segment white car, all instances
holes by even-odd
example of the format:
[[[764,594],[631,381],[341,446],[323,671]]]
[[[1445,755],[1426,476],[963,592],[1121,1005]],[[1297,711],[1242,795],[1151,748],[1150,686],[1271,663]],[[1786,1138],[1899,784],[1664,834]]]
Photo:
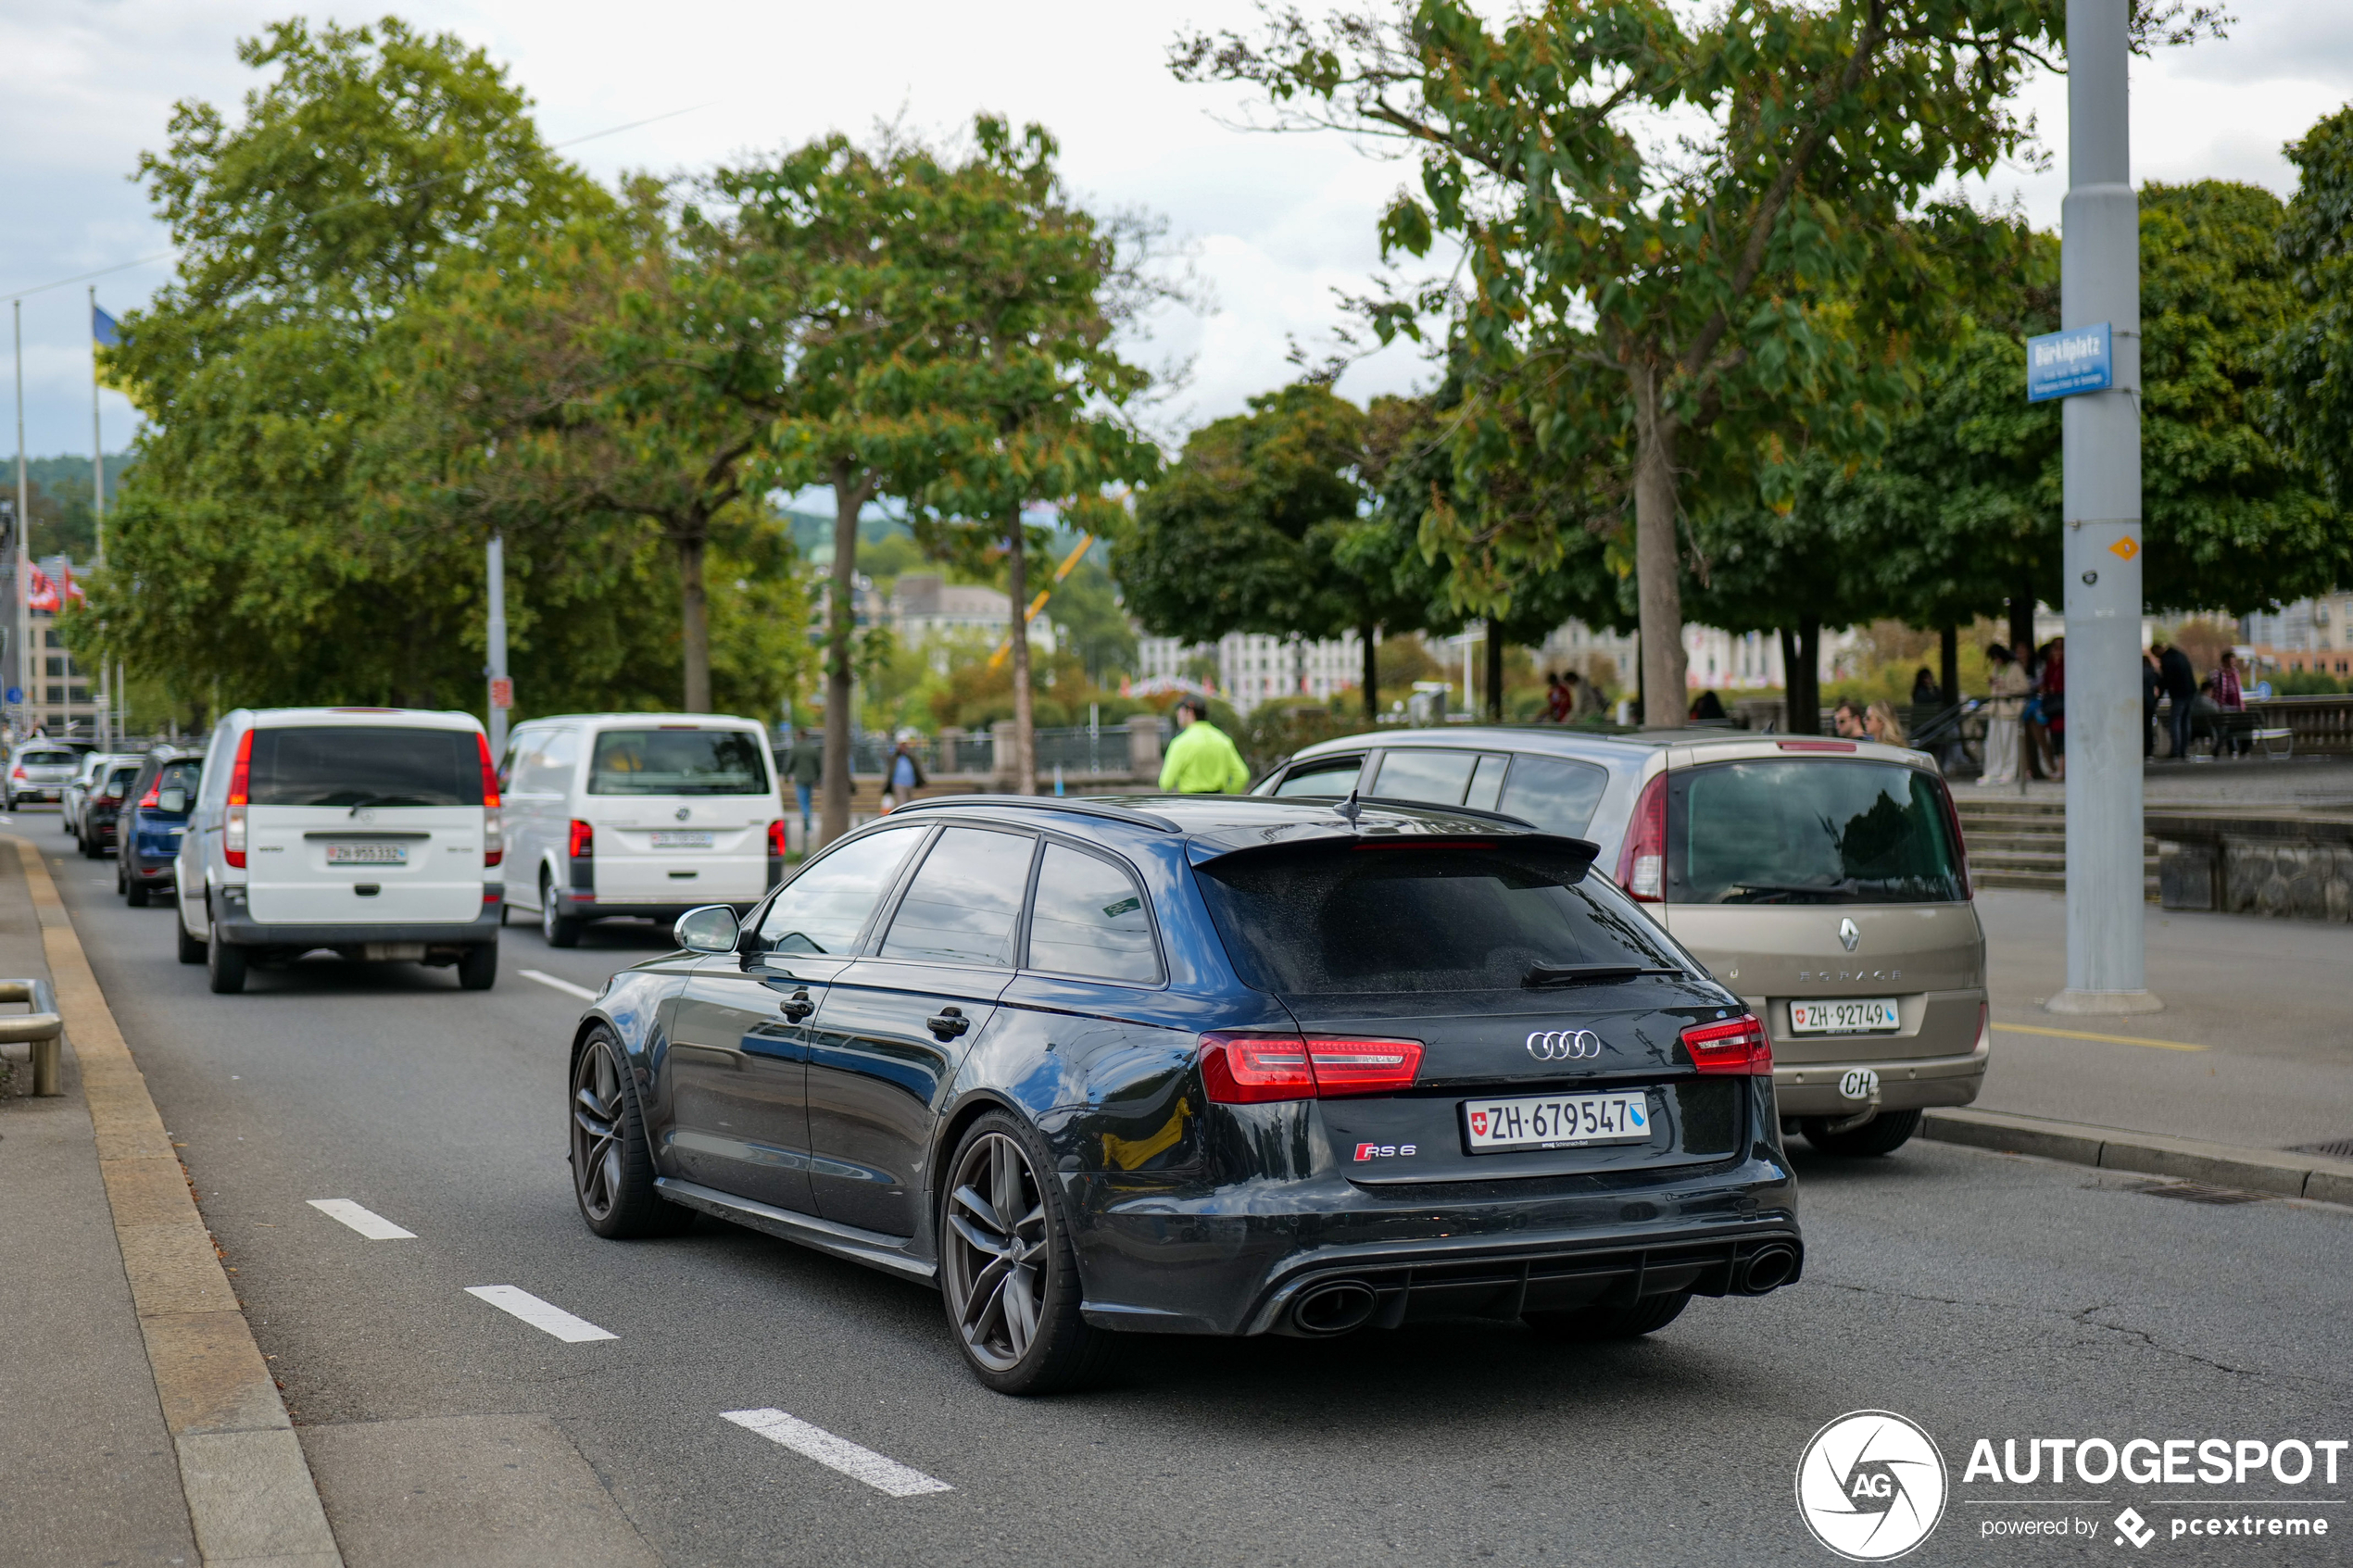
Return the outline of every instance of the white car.
[[[72,783],[82,761],[82,753],[62,744],[36,739],[18,744],[9,754],[5,780],[0,780],[0,808],[13,812],[24,800],[61,800],[68,786]]]
[[[779,878],[785,859],[784,812],[765,731],[755,721],[711,714],[638,714],[563,715],[529,721],[515,730],[500,771],[515,903],[538,912],[544,936],[554,947],[574,947],[585,922],[611,916],[645,917],[667,922],[693,908],[724,902],[741,909],[759,900]]]
[[[207,964],[213,992],[241,991],[250,964],[290,960],[313,948],[331,948],[348,960],[455,965],[464,989],[484,990],[495,984],[505,877],[497,784],[485,734],[470,713],[383,708],[314,708],[233,711],[215,729],[177,867],[180,959]]]
[[[112,754],[94,751],[82,757],[74,778],[65,788],[61,808],[62,827],[67,835],[80,838],[83,833],[83,811],[90,797],[113,768],[124,766],[135,768],[144,759],[139,754]]]

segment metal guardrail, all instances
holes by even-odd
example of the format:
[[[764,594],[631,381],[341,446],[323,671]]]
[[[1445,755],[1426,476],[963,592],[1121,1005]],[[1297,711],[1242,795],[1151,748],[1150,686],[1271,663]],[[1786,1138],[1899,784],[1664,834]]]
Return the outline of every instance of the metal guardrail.
[[[38,1097],[61,1095],[61,1049],[62,1023],[51,982],[42,978],[24,979],[0,979],[0,1002],[15,1001],[28,1004],[31,1010],[26,1015],[0,1015],[0,1043],[31,1042],[32,1048],[33,1094]]]

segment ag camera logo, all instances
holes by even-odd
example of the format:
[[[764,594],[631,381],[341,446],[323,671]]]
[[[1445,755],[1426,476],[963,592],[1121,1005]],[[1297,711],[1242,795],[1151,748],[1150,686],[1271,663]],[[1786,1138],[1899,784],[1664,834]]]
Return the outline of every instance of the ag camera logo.
[[[1796,1499],[1800,1515],[1811,1533],[1829,1550],[1852,1562],[1877,1562],[1903,1556],[1926,1539],[1941,1518],[1947,1496],[1946,1472],[1940,1451],[1926,1431],[1904,1416],[1884,1411],[1857,1411],[1837,1418],[1821,1428],[1806,1446],[1796,1472]]]

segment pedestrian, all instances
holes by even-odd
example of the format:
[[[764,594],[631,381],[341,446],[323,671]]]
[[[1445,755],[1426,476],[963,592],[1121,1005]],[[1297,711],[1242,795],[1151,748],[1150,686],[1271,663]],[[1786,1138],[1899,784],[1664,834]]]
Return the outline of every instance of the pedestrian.
[[[2051,640],[2038,685],[2042,700],[2042,724],[2048,738],[2054,779],[2064,782],[2066,769],[2065,640],[2063,636]]]
[[[2157,646],[2162,687],[2171,707],[2169,718],[2172,758],[2180,761],[2188,759],[2198,682],[2193,664],[2183,648],[2159,642]]]
[[[1575,680],[1573,672],[1565,680],[1561,672],[1553,671],[1547,677],[1546,716],[1549,722],[1565,723],[1568,721],[1574,708],[1574,694],[1569,683]]]
[[[804,854],[807,849],[812,825],[812,795],[823,780],[823,739],[821,731],[805,729],[799,732],[791,760],[791,774],[796,793],[801,827],[801,839]]]
[[[1915,708],[1942,709],[1946,700],[1941,687],[1928,668],[1922,667],[1918,670],[1912,690],[1910,701]]]
[[[1158,784],[1163,792],[1186,794],[1242,793],[1250,783],[1249,770],[1230,738],[1209,721],[1204,699],[1188,695],[1179,701],[1176,713],[1179,732],[1169,746]]]
[[[1564,674],[1564,683],[1571,696],[1570,721],[1604,715],[1606,703],[1597,684],[1592,680],[1572,670]]]
[[[2163,690],[2163,680],[2153,644],[2151,650],[2145,650],[2141,673],[2144,720],[2144,761],[2154,759],[2156,754],[2157,711]]]
[[[2245,721],[2221,716],[2246,713],[2246,705],[2234,649],[2224,648],[2210,679],[2213,700],[2218,712],[2215,731],[2218,755],[2226,740],[2233,755],[2244,755],[2250,747]]]
[[[1704,689],[1694,702],[1689,715],[1690,719],[1696,721],[1723,721],[1727,715],[1718,694],[1714,689]]]
[[[1985,653],[1990,674],[1989,709],[1983,768],[1979,784],[2007,784],[2017,782],[2020,760],[2020,726],[2027,686],[2026,678],[2007,646],[1997,643],[1989,646]]]
[[[1895,746],[1908,746],[1908,742],[1904,725],[1896,714],[1892,704],[1882,699],[1872,701],[1868,709],[1864,721],[1867,736],[1874,742]]]
[[[909,740],[901,739],[897,744],[888,766],[881,799],[881,810],[885,815],[912,798],[913,792],[924,785],[925,780]]]
[[[1833,733],[1841,738],[1855,739],[1869,738],[1862,709],[1851,699],[1842,699],[1836,706],[1833,715]]]

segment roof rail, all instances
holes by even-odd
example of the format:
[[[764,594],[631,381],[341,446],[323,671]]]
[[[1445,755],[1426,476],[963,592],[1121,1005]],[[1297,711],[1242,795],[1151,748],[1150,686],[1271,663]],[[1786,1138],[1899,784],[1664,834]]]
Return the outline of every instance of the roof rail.
[[[1173,834],[1183,831],[1177,823],[1164,817],[1109,802],[1063,797],[978,793],[919,797],[895,809],[893,815],[911,810],[962,807],[1016,807],[1027,809],[1051,809],[1147,826]]]

